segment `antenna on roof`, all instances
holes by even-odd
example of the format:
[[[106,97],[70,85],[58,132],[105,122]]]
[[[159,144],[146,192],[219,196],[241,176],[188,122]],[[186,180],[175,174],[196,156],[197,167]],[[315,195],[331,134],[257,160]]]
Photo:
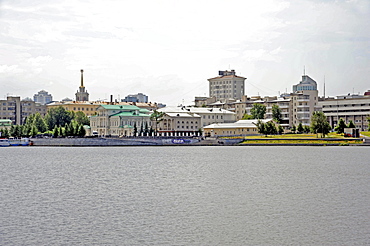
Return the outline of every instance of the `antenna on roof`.
[[[325,85],[325,74],[324,77],[324,100],[325,98],[325,88],[326,90]]]
[[[306,75],[305,72],[305,65],[304,68],[303,75],[305,76]]]

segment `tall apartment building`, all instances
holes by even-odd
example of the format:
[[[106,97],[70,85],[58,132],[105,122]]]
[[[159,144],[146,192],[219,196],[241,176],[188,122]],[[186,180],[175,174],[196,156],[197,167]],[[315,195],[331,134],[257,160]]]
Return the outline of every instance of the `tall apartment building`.
[[[39,103],[34,102],[31,98],[26,98],[21,100],[19,96],[8,96],[6,100],[0,100],[0,119],[7,119],[11,120],[13,125],[19,125],[23,124],[26,118],[31,114],[40,113],[41,116],[45,116],[46,112],[46,106]]]
[[[227,71],[219,71],[219,75],[220,76],[208,79],[209,83],[209,97],[214,97],[218,100],[223,100],[232,98],[235,99],[241,99],[245,92],[245,82],[246,78],[236,75],[235,70]]]
[[[53,99],[51,94],[50,94],[46,91],[44,90],[39,91],[37,94],[34,94],[33,99],[33,101],[41,104],[47,104],[51,102],[52,102]]]
[[[146,95],[142,93],[137,93],[139,94],[131,94],[127,96],[123,99],[120,101],[125,102],[135,102],[144,103],[148,103],[148,96],[146,96]]]
[[[76,99],[76,101],[89,101],[89,94],[85,88],[83,82],[83,72],[84,72],[81,68],[81,84],[79,88],[79,92],[78,90],[75,95]]]

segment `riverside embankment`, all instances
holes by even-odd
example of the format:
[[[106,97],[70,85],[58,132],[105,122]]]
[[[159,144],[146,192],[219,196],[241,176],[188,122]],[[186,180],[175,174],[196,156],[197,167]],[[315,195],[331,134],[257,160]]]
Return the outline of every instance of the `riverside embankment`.
[[[274,138],[273,139],[263,138],[243,139],[239,138],[208,138],[204,139],[188,138],[162,138],[157,138],[39,138],[31,140],[33,146],[82,146],[80,147],[87,146],[164,146],[185,145],[208,146],[228,146],[232,145],[237,146],[330,146],[349,145],[353,146],[357,145],[366,146],[370,146],[369,139],[353,138],[349,139],[323,138],[312,139],[302,138],[291,138],[293,139],[286,138],[282,139]]]

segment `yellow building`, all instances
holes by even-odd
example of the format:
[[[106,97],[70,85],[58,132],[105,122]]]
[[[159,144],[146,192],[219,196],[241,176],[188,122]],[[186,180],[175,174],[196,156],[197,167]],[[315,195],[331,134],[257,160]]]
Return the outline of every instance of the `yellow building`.
[[[219,123],[213,124],[203,127],[205,136],[215,137],[224,136],[242,136],[255,135],[259,135],[258,130],[256,125],[258,121],[259,120],[253,119],[255,120],[240,120],[234,123]],[[260,120],[264,123],[265,123],[272,120]]]
[[[61,102],[54,102],[46,105],[48,110],[52,108],[56,108],[60,106],[69,111],[77,112],[79,111],[84,112],[86,116],[90,116],[95,115],[97,111],[96,111],[98,107],[102,104],[101,102],[97,103],[98,102],[83,102],[67,101],[63,101]]]

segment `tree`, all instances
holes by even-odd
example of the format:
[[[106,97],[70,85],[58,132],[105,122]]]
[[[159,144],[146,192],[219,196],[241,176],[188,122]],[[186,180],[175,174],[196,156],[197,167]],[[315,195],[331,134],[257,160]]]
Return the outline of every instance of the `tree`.
[[[271,135],[272,133],[272,135],[277,134],[277,130],[275,125],[273,121],[267,121],[269,122],[265,123],[265,127],[266,133],[267,135]]]
[[[311,128],[313,132],[314,133],[316,134],[321,133],[321,137],[323,138],[330,132],[331,128],[331,127],[324,113],[320,111],[315,111],[312,116],[311,119]]]
[[[53,130],[53,137],[55,138],[59,136],[59,129],[56,125]]]
[[[305,133],[310,133],[310,129],[311,130],[309,126],[306,125],[304,126],[303,127]]]
[[[250,111],[253,118],[254,119],[264,119],[264,116],[266,112],[266,106],[262,104],[256,103],[254,103],[252,109],[251,107],[251,111]]]
[[[136,122],[134,122],[133,131],[133,136],[136,137],[137,133],[137,127]]]
[[[272,116],[273,120],[277,122],[278,123],[280,123],[282,118],[281,110],[279,106],[275,104],[272,107]]]
[[[338,123],[336,127],[335,126],[335,130],[336,130],[338,134],[340,134],[344,133],[344,128],[346,128],[346,125],[343,119],[341,118]]]
[[[55,128],[55,126],[60,126],[64,127],[65,125],[70,123],[72,121],[73,117],[74,114],[70,111],[66,110],[64,107],[60,106],[58,107],[49,109],[49,110],[45,117],[45,120],[48,126],[49,130],[51,130]]]
[[[284,132],[284,130],[282,126],[280,125],[278,125],[278,134],[283,134]]]
[[[302,133],[304,130],[302,123],[300,122],[298,125],[297,129],[298,133]]]
[[[163,120],[163,118],[165,115],[165,113],[164,112],[160,112],[156,110],[153,110],[155,111],[151,114],[150,119],[155,122],[155,135],[157,135],[158,129],[157,127],[159,122]]]
[[[75,113],[74,120],[79,124],[86,125],[90,125],[90,121],[88,117],[86,116],[84,112],[80,111],[79,111]]]
[[[144,136],[148,136],[149,133],[148,122],[145,122],[144,135]]]
[[[346,127],[351,128],[356,128],[356,127],[352,120],[350,120],[348,126]]]
[[[34,114],[34,115],[31,127],[32,127],[33,124],[36,127],[37,131],[42,133],[46,131],[47,131],[47,126],[44,119],[42,117],[39,113],[38,113]]]
[[[256,124],[255,124],[257,128],[258,133],[262,134],[267,136],[267,133],[265,124],[260,120],[258,120]]]
[[[291,130],[291,132],[295,133],[296,129],[296,126],[293,124],[290,130]]]
[[[242,120],[249,120],[253,119],[253,116],[248,114],[244,114]]]

